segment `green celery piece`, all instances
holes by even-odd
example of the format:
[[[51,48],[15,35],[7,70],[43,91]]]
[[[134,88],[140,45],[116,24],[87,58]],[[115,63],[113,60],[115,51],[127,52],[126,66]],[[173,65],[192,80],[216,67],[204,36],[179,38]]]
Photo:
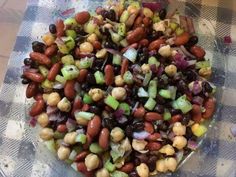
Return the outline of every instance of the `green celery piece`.
[[[57,81],[63,84],[67,83],[66,82],[65,78],[63,76],[59,75],[57,75],[55,79]]]
[[[199,61],[195,64],[195,68],[198,69],[207,68],[205,67],[210,67],[211,65],[210,66],[210,61],[208,60],[204,61]]]
[[[121,65],[121,56],[117,54],[115,54],[113,55],[113,59],[112,63],[115,65]]]
[[[148,91],[149,96],[152,98],[156,98],[157,94],[157,80],[155,79],[156,80],[151,80],[149,84]]]
[[[111,150],[110,153],[111,156],[113,161],[114,162],[121,157],[121,154],[113,150]]]
[[[93,101],[91,97],[91,96],[86,93],[85,93],[83,97],[83,102],[86,104],[91,104]]]
[[[147,86],[152,76],[152,72],[148,72],[147,74],[146,72],[143,82],[143,86]]]
[[[71,165],[72,168],[77,172],[78,172],[77,163],[75,162],[74,161]]]
[[[68,47],[64,44],[57,44],[57,46],[59,50],[62,54],[68,54],[69,52],[69,51]]]
[[[161,20],[158,14],[155,13],[153,17],[153,23],[157,23],[161,21]]]
[[[122,55],[132,62],[135,63],[135,62],[137,58],[137,54],[138,54],[137,50],[133,48],[128,48],[130,49],[126,49],[128,50]]]
[[[166,109],[165,110],[165,111],[163,115],[163,119],[166,121],[170,120],[171,119],[171,115],[169,111]]]
[[[78,142],[82,144],[85,144],[87,139],[86,140],[86,135],[81,133],[82,134],[78,134],[76,137],[76,142]]]
[[[97,71],[94,73],[95,79],[97,84],[101,85],[105,83],[105,80],[104,75],[101,71]]]
[[[41,84],[42,88],[48,89],[52,89],[54,84],[54,82],[50,81],[47,79],[45,79]]]
[[[171,95],[171,99],[174,100],[175,100],[176,95],[177,87],[173,86],[169,86],[168,89],[170,91]]]
[[[74,150],[72,150],[70,154],[68,159],[71,160],[73,160],[74,161],[77,155],[77,152]]]
[[[45,77],[47,77],[49,70],[44,66],[40,65],[39,68],[40,73]]]
[[[173,30],[171,31],[175,31],[177,29],[178,25],[176,22],[170,22],[169,27]]]
[[[55,131],[54,134],[54,138],[57,139],[63,139],[65,135],[65,133],[60,133],[62,132]]]
[[[158,66],[159,68],[160,62],[155,58],[157,57],[152,56],[150,58],[149,56],[148,63],[150,65],[151,65],[155,64],[157,68]]]
[[[124,36],[125,36],[126,32],[126,27],[125,23],[119,23],[117,26],[117,30],[119,35]]]
[[[75,30],[66,30],[65,34],[66,32],[66,36],[71,37],[74,39],[75,39],[77,34],[76,34]]]
[[[113,172],[116,168],[114,164],[112,164],[109,160],[105,163],[104,167],[110,172]]]
[[[120,45],[123,47],[127,47],[129,45],[126,39],[124,37],[124,39],[120,41]]]
[[[115,170],[117,171],[114,171],[111,175],[111,177],[129,177],[129,175],[121,171]]]
[[[133,84],[133,76],[131,72],[130,71],[126,71],[124,75],[123,76],[124,82],[127,84]]]
[[[48,148],[51,152],[56,153],[56,145],[54,139],[50,139],[52,140],[44,141],[45,146],[46,144],[47,150]]]
[[[98,143],[92,143],[89,147],[90,152],[97,154],[101,154],[103,151],[103,150],[99,145]]]
[[[187,99],[186,95],[184,95],[180,97],[176,100],[174,102],[172,106],[176,109],[179,109],[185,114],[191,110],[192,109],[192,105]]]
[[[82,59],[81,59],[79,63],[79,69],[86,69],[91,67],[93,62],[93,58],[89,58],[87,57]]]
[[[79,72],[78,68],[74,65],[67,65],[65,66],[61,69],[61,70],[63,77],[67,80],[72,80],[78,77],[79,73]]]
[[[119,104],[119,103],[113,96],[109,95],[105,98],[104,103],[105,101],[105,105],[106,104],[115,110],[118,108]]]
[[[178,36],[182,34],[183,34],[184,31],[185,30],[179,27],[175,30],[176,35]]]
[[[66,37],[63,39],[63,40],[65,44],[67,47],[68,51],[70,51],[75,47],[75,43],[74,39],[70,36]]]
[[[66,65],[73,65],[75,63],[74,60],[73,56],[71,55],[66,55],[61,58],[61,62]]]
[[[129,104],[125,103],[120,103],[118,109],[120,109],[124,110],[124,114],[126,115],[130,115],[130,108]]]
[[[128,19],[130,14],[129,13],[126,9],[124,12],[123,10],[122,16],[121,14],[120,21],[121,23],[125,23]]]
[[[76,118],[81,117],[88,120],[90,120],[96,115],[93,113],[81,111],[76,112],[74,113],[75,117]]]
[[[154,108],[156,104],[156,102],[153,98],[149,97],[149,98],[145,104],[144,107],[149,110],[152,111]]]
[[[75,19],[76,18],[68,18],[64,20],[64,25],[72,26],[73,25],[78,25]]]
[[[171,94],[170,90],[161,89],[159,92],[159,96],[160,94],[163,98],[170,99],[171,98]]]
[[[148,91],[147,93],[143,87],[140,87],[138,90],[138,94],[137,92],[138,97],[149,97]]]

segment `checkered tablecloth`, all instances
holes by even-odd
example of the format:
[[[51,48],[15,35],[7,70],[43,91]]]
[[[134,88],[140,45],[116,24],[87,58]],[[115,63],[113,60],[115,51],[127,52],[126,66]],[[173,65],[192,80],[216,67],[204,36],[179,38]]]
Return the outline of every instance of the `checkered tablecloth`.
[[[20,31],[16,39],[16,43],[10,58],[8,68],[0,96],[0,176],[15,177],[66,177],[79,176],[70,167],[59,161],[44,147],[38,138],[36,130],[29,127],[26,114],[27,108],[25,97],[25,87],[21,85],[20,77],[23,60],[27,56],[31,49],[31,42],[35,40],[39,40],[41,35],[48,30],[48,24],[55,21],[58,17],[65,18],[70,14],[85,9],[93,10],[96,6],[102,5],[103,0],[92,1],[86,0],[29,0]],[[207,57],[212,60],[214,70],[213,77],[213,81],[218,88],[218,110],[215,117],[215,122],[210,129],[201,147],[176,173],[170,176],[192,177],[197,176],[211,177],[215,176],[236,177],[236,138],[231,135],[230,128],[233,124],[236,124],[236,25],[236,5],[235,0],[182,0],[175,3],[181,11],[193,17],[201,39],[201,45],[207,50]],[[231,36],[233,43],[224,45],[224,36]]]

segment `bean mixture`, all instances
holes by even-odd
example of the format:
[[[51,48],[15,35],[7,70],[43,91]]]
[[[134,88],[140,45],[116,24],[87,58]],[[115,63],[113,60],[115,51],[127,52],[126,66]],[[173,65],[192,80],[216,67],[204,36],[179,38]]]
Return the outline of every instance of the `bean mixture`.
[[[214,113],[216,100],[213,95],[216,89],[214,85],[209,82],[212,72],[209,60],[205,56],[205,50],[198,43],[192,20],[188,17],[177,14],[167,14],[166,10],[154,11],[146,7],[141,7],[139,3],[133,2],[129,4],[120,3],[113,5],[108,9],[99,6],[93,16],[87,11],[79,12],[73,17],[64,20],[58,19],[56,23],[49,25],[49,32],[42,36],[42,42],[36,41],[32,43],[32,51],[24,61],[22,84],[28,84],[26,91],[26,97],[36,100],[29,111],[31,125],[38,123],[42,128],[39,135],[49,149],[57,155],[58,159],[65,161],[70,164],[72,168],[88,177],[92,176],[101,177],[146,177],[167,172],[174,172],[183,158],[191,152],[196,150],[198,138],[203,136],[207,130],[206,122],[211,119]]]

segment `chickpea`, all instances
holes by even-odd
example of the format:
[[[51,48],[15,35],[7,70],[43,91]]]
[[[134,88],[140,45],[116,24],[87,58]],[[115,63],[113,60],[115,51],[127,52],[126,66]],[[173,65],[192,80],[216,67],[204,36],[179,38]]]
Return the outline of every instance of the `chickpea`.
[[[188,84],[188,88],[192,91],[194,88],[195,83],[199,89],[199,94],[202,90],[202,81],[192,81],[192,82]]]
[[[114,88],[113,88],[111,93],[113,97],[117,100],[121,101],[125,99],[126,97],[126,92],[125,88],[121,87],[116,87]]]
[[[93,33],[89,35],[87,39],[88,42],[93,43],[98,40],[98,38],[96,34],[94,33]]]
[[[105,58],[107,54],[107,50],[106,49],[102,49],[100,50],[96,53],[96,57],[99,58]]]
[[[208,79],[211,75],[212,74],[212,70],[211,67],[207,67],[205,68],[201,68],[199,71],[199,75],[203,77]]]
[[[178,52],[176,50],[172,50],[171,52],[171,56],[174,57]]]
[[[180,122],[176,122],[176,124],[175,122],[172,129],[174,134],[177,135],[181,135],[179,136],[184,135],[186,134],[186,126],[182,125]]]
[[[80,45],[80,52],[83,53],[92,53],[94,49],[93,50],[93,45],[89,42],[85,42],[81,44]]]
[[[150,65],[148,64],[143,64],[141,67],[141,69],[144,75],[145,74],[150,72]]]
[[[103,25],[103,27],[108,29],[112,29],[114,27],[109,23],[105,23],[107,24]]]
[[[175,147],[180,150],[184,148],[187,144],[187,141],[185,137],[183,136],[175,136],[173,142],[173,147]]]
[[[139,176],[142,177],[149,177],[149,169],[147,165],[145,163],[141,163],[140,165],[136,167],[136,170]]]
[[[70,152],[70,148],[62,146],[60,146],[57,152],[57,155],[60,160],[65,160],[69,158]]]
[[[89,93],[88,94],[92,97],[93,101],[97,101],[101,100],[104,96],[104,94],[102,90],[98,88],[93,88],[95,89],[90,89]]]
[[[86,119],[82,117],[78,117],[77,116],[76,121],[79,125],[85,126],[88,125],[89,120]]]
[[[91,171],[97,168],[98,168],[100,161],[98,156],[94,154],[90,153],[92,154],[88,154],[85,159],[85,164],[87,168],[88,171]]]
[[[168,155],[174,155],[175,154],[175,150],[174,149],[171,145],[168,144],[164,146],[158,151],[161,153]]]
[[[165,71],[168,76],[173,77],[177,72],[177,67],[175,65],[171,64],[172,65],[169,65],[165,67]]]
[[[146,17],[152,18],[154,14],[153,15],[153,11],[148,8],[144,7],[143,10],[143,15]]]
[[[114,164],[116,168],[121,168],[125,163],[125,158],[118,158],[120,159],[116,160],[115,164]]]
[[[43,42],[48,46],[52,45],[55,41],[55,38],[51,33],[47,33],[43,35],[42,38]]]
[[[71,104],[69,100],[65,97],[57,104],[58,109],[64,112],[69,112],[71,108]]]
[[[77,133],[75,132],[69,132],[71,133],[67,133],[64,137],[64,142],[67,144],[72,145],[76,143],[76,139]]]
[[[171,49],[170,45],[165,45],[167,46],[162,46],[158,51],[158,52],[161,56],[166,57],[166,58],[171,56]]]
[[[165,160],[163,159],[161,159],[157,161],[156,164],[156,170],[159,172],[163,172],[163,173],[167,172],[168,169],[165,163]]]
[[[42,113],[38,116],[37,121],[41,127],[46,127],[48,125],[49,121],[48,115],[44,112],[45,113]]]
[[[111,138],[112,141],[116,143],[120,141],[124,138],[125,135],[123,130],[121,128],[117,127],[116,127],[112,129],[110,134]]]
[[[145,149],[145,148],[148,143],[147,141],[143,140],[133,139],[132,144],[133,149],[137,151],[141,151]]]
[[[101,168],[103,169],[98,170],[96,174],[96,177],[110,177],[110,175],[107,169],[105,168]]]
[[[127,137],[123,140],[122,140],[120,145],[122,145],[120,147],[126,151],[128,151],[132,149],[129,139]]]
[[[45,94],[44,92],[43,96],[43,100],[46,102],[47,102],[49,94]]]
[[[166,27],[165,26],[165,22],[163,21],[159,21],[161,22],[155,23],[153,25],[153,29],[156,31],[160,31],[165,32]]]
[[[39,135],[42,140],[49,140],[53,138],[54,134],[53,130],[50,128],[44,128],[40,131]]]
[[[115,85],[118,86],[123,86],[124,85],[124,81],[121,75],[117,75],[116,77],[115,75]]]
[[[177,160],[175,158],[171,157],[167,158],[165,160],[165,165],[167,168],[169,170],[173,172],[176,170],[177,166]]]
[[[50,106],[58,106],[56,105],[60,102],[61,98],[60,95],[56,92],[53,92],[49,94],[47,98],[47,104]]]

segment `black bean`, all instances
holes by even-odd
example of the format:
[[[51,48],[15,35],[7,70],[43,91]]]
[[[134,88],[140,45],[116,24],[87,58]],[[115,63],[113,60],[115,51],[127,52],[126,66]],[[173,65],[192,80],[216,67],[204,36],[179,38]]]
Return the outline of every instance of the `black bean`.
[[[136,158],[138,158],[139,159],[141,163],[147,163],[147,162],[149,158],[147,155],[148,154],[143,154],[136,152],[136,155],[135,153]]]
[[[163,121],[162,123],[158,125],[158,129],[162,131],[167,131],[169,127],[169,123],[167,121]]]
[[[132,138],[133,132],[132,126],[130,125],[128,125],[125,130],[125,133],[128,138]]]
[[[182,123],[184,125],[188,125],[189,122],[191,118],[190,114],[185,114],[184,116],[183,114]]]
[[[85,39],[85,37],[80,35],[77,35],[75,39],[75,42],[78,47]]]
[[[108,39],[104,44],[104,46],[105,48],[118,49],[118,47],[115,43]]]
[[[157,103],[162,105],[166,103],[166,101],[163,97],[158,94],[157,95],[156,97]]]
[[[129,173],[129,177],[139,177],[139,176],[136,171],[132,171],[134,172]]]
[[[191,70],[188,70],[185,72],[186,78],[189,82],[197,80],[198,75],[197,74],[195,71]]]
[[[32,60],[29,58],[25,58],[24,60],[24,64],[27,66],[31,66],[33,64],[33,60]]]
[[[168,144],[172,145],[172,141],[171,140],[167,138],[163,138],[162,145],[167,145]]]
[[[49,28],[50,33],[55,34],[56,34],[57,30],[56,29],[56,25],[55,24],[51,24],[50,23]]]
[[[187,91],[188,91],[188,87],[184,81],[182,80],[180,80],[177,85],[178,92],[179,91],[183,93]]]
[[[157,39],[164,35],[165,34],[161,31],[154,31],[151,33],[152,34],[148,36],[148,39],[152,41]]]
[[[115,120],[110,118],[104,118],[102,121],[102,126],[109,129],[110,130],[112,130],[117,124]]]
[[[34,52],[44,53],[45,45],[44,43],[38,41],[34,41],[32,44],[32,48]]]
[[[155,111],[160,114],[163,114],[164,112],[164,106],[159,104],[158,103],[154,109],[154,111]]]
[[[161,20],[164,20],[166,17],[167,13],[166,9],[161,9],[159,12],[159,16]]]
[[[116,14],[114,10],[112,9],[108,12],[107,17],[107,18],[111,20],[112,21],[116,21]]]
[[[90,106],[89,111],[90,112],[95,113],[93,114],[100,115],[101,113],[101,109],[96,106]]]
[[[144,130],[144,123],[140,121],[138,122],[136,122],[132,124],[133,130],[134,132],[135,130],[135,132]]]
[[[210,84],[206,81],[205,80],[202,84],[203,92],[211,93],[213,89]]]
[[[25,78],[23,78],[21,82],[23,83],[21,84],[29,84],[30,82],[31,81]]]
[[[171,108],[169,111],[170,111],[171,115],[181,114],[180,113],[182,112],[178,109]]]
[[[186,132],[185,137],[188,139],[190,139],[194,136],[190,127],[186,127]]]
[[[158,160],[157,156],[153,156],[149,157],[149,158],[147,162],[147,164],[151,173],[152,172],[156,169],[156,161]]]
[[[191,46],[189,47],[196,45],[198,42],[198,37],[196,36],[191,36],[187,44],[187,46]]]
[[[86,33],[82,27],[77,27],[79,26],[75,27],[75,29],[73,30],[75,30],[77,34],[84,36],[85,36],[89,33]]]
[[[100,108],[101,109],[103,109],[105,105],[104,100],[99,100],[101,101],[96,102],[96,106]]]
[[[118,119],[117,120],[118,124],[120,128],[124,128],[128,125],[129,119],[125,116],[122,117]]]
[[[115,75],[119,75],[120,73],[121,66],[119,65],[114,65],[114,71]]]
[[[86,80],[88,84],[95,85],[96,84],[96,80],[93,74],[89,73],[88,74]]]
[[[82,84],[81,85],[81,89],[87,92],[89,91],[89,84],[88,83],[84,83]]]

